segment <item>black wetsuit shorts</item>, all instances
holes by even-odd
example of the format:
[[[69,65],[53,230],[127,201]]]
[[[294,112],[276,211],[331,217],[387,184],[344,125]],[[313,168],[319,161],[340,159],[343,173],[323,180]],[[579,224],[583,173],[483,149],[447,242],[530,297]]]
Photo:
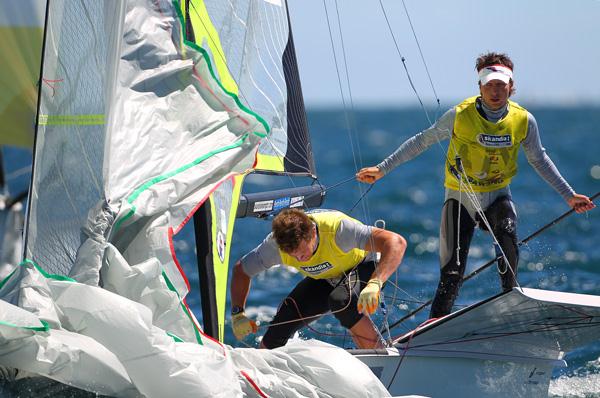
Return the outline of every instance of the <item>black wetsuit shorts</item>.
[[[299,282],[289,295],[283,300],[262,341],[263,345],[268,348],[274,348],[285,345],[290,337],[301,328],[316,320],[329,311],[334,315],[345,328],[350,329],[364,316],[357,311],[357,305],[359,294],[371,277],[375,268],[375,263],[371,261],[361,263],[352,270],[339,278],[333,279],[318,279],[306,278]]]

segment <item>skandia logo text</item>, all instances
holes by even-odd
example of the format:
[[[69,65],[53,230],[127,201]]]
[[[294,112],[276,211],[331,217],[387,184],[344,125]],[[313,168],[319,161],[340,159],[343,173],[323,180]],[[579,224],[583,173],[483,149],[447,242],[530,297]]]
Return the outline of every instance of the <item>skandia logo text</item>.
[[[289,207],[290,203],[290,197],[282,197],[284,198],[279,198],[274,201],[274,203],[273,210],[276,211],[285,208]]]
[[[478,142],[483,146],[488,147],[512,147],[512,135],[492,135],[483,133],[479,133],[477,137]]]
[[[302,270],[312,275],[318,275],[325,272],[330,269],[334,267],[333,266],[330,262],[326,262],[312,266],[301,267]]]

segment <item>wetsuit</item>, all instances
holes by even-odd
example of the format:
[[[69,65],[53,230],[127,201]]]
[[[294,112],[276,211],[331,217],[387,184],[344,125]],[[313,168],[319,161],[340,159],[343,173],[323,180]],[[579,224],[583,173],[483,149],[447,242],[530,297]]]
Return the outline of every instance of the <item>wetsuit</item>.
[[[288,340],[295,332],[329,311],[334,315],[345,328],[351,328],[364,316],[357,311],[358,297],[375,270],[374,254],[362,250],[371,236],[371,228],[336,211],[316,211],[307,213],[316,225],[318,241],[316,250],[310,259],[301,263],[280,251],[272,235],[268,235],[262,243],[241,259],[242,268],[247,275],[251,277],[277,264],[292,266],[305,276],[281,303],[262,341],[263,345],[268,348],[274,348],[285,345]]]
[[[474,206],[460,190],[449,188],[446,183],[446,189],[440,227],[440,259],[441,273],[440,280],[432,306],[430,317],[439,317],[449,313],[457,296],[465,270],[470,242],[476,225],[484,226]],[[510,264],[509,270],[503,259],[499,261],[498,267],[503,289],[509,289],[515,286],[518,260],[517,233],[516,234],[517,217],[514,205],[511,198],[510,187],[506,185],[475,193],[479,202],[500,245]],[[405,141],[397,150],[377,166],[385,174],[401,164],[415,157],[434,144],[453,137],[459,105],[449,110],[431,127]],[[540,176],[566,200],[575,193],[559,172],[542,147],[537,124],[533,115],[523,109],[526,120],[526,132],[519,142],[513,142],[522,146],[528,161]],[[498,110],[490,110],[478,99],[474,103],[477,113],[488,122],[497,123],[504,120],[510,110],[510,103]],[[460,247],[458,255],[456,250]]]

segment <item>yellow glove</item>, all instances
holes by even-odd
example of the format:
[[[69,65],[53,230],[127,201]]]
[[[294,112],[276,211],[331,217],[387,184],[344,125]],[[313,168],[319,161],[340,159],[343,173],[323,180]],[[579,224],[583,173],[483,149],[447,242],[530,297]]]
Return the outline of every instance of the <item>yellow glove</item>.
[[[232,315],[232,328],[236,339],[241,340],[251,333],[256,333],[258,329],[257,325],[255,321],[250,319],[246,316],[244,312],[237,313],[239,314]]]
[[[371,314],[375,312],[377,308],[379,301],[379,297],[382,284],[382,281],[376,278],[369,281],[365,287],[361,292],[358,301],[357,308],[359,313],[365,313]]]

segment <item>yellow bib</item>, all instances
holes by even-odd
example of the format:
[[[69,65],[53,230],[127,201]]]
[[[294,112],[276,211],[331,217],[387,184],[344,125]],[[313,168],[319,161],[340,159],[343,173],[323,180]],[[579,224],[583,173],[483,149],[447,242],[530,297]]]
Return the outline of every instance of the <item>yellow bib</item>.
[[[528,125],[528,112],[515,102],[509,101],[508,115],[496,123],[490,122],[480,115],[475,105],[477,97],[471,97],[456,106],[456,114],[453,131],[448,150],[445,175],[445,187],[455,190],[460,190],[459,181],[452,171],[449,162],[455,165],[456,152],[460,156],[463,168],[474,191],[479,192],[490,192],[507,186],[517,172],[517,158],[520,145],[527,135]]]
[[[356,248],[346,252],[342,251],[337,245],[335,241],[336,233],[343,218],[358,222],[358,221],[338,211],[325,211],[321,212],[316,212],[308,215],[317,225],[319,237],[319,241],[317,249],[311,258],[304,262],[300,262],[293,257],[279,249],[283,264],[296,268],[299,272],[308,277],[315,279],[325,279],[339,276],[344,272],[353,268],[366,258],[367,252],[364,250]]]

